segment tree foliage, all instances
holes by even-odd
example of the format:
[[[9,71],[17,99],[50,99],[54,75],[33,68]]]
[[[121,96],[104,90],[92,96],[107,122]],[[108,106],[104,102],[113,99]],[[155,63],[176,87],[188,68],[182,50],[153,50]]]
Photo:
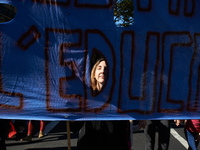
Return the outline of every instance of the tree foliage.
[[[114,20],[117,26],[122,27],[126,27],[132,25],[133,21],[134,21],[133,14],[134,11],[133,0],[115,0],[114,13]]]

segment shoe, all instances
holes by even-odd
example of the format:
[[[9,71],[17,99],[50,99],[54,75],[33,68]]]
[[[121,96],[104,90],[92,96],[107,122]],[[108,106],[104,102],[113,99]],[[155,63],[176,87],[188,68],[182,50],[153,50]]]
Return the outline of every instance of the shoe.
[[[25,141],[29,142],[32,141],[32,137],[33,136],[29,135],[24,138],[20,139],[20,141]]]
[[[12,139],[16,138],[16,136],[17,132],[13,131],[8,134],[8,138]]]
[[[38,137],[39,138],[45,137],[44,136],[44,132],[42,131],[40,131]]]

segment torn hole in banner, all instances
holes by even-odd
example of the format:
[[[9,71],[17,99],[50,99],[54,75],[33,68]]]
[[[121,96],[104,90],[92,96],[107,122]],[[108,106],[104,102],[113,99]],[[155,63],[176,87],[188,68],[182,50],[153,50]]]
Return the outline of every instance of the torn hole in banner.
[[[134,21],[133,12],[134,14],[134,9],[133,0],[117,0],[115,1],[114,10],[114,21],[116,26],[119,27],[127,27],[133,25]]]
[[[108,75],[108,63],[105,56],[98,50],[95,48],[94,47],[91,59],[90,69],[91,67],[90,81],[90,85],[92,89],[91,93],[92,93],[93,96],[97,96],[102,90],[105,86],[107,81]]]
[[[17,8],[14,6],[8,4],[0,3],[0,23],[6,23],[12,21],[16,15],[17,11]]]

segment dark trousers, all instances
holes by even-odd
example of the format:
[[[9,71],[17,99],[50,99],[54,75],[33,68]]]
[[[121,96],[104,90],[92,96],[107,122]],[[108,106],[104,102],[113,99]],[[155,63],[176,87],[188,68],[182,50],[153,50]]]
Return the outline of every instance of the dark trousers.
[[[5,138],[6,138],[8,134],[9,120],[1,120],[0,118],[0,150],[6,150]]]
[[[170,124],[168,120],[147,120],[147,124],[144,131],[145,135],[145,150],[154,150],[155,144],[155,134],[157,130],[158,132],[158,150],[167,150],[169,146],[170,134]]]
[[[82,128],[81,128],[79,132],[79,136],[77,144],[77,150],[130,150],[129,146],[130,142],[130,126],[129,121],[85,121]]]

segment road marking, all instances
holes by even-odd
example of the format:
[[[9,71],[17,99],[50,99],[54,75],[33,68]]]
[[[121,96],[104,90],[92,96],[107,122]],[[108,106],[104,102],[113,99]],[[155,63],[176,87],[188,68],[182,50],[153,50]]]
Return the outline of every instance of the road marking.
[[[188,145],[186,140],[179,135],[172,127],[170,130],[170,131],[173,136],[187,149],[188,149]]]

